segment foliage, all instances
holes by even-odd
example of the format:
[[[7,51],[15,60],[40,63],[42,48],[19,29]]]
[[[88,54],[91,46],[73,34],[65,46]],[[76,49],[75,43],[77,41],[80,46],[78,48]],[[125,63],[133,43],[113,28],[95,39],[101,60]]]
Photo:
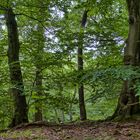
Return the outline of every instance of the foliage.
[[[96,120],[101,119],[105,119],[108,115],[112,114],[116,105],[117,99],[121,89],[122,80],[139,78],[139,68],[129,67],[123,67],[123,53],[128,30],[127,15],[125,2],[120,0],[117,1],[113,0],[91,0],[87,1],[71,0],[73,1],[65,0],[63,2],[60,0],[46,0],[42,1],[34,0],[19,0],[9,0],[5,1],[1,1],[0,8],[1,19],[0,24],[0,54],[0,92],[1,90],[0,99],[0,103],[1,107],[0,112],[0,123],[1,129],[7,126],[13,114],[13,109],[14,107],[9,90],[11,88],[9,78],[9,73],[7,65],[7,58],[6,54],[7,50],[7,32],[5,24],[3,20],[4,12],[3,7],[13,7],[18,25],[20,45],[20,59],[24,83],[25,89],[25,93],[28,105],[29,113],[29,120],[33,121],[35,111],[35,101],[42,101],[43,116],[46,121],[53,121],[58,122],[58,119],[63,120],[63,118],[65,122],[70,121],[71,114],[76,121],[79,117],[79,113],[77,89],[78,84],[84,83],[85,87],[85,95],[87,107],[88,118]],[[84,32],[83,47],[84,53],[83,57],[84,63],[84,70],[80,72],[77,71],[77,54],[76,50],[78,45],[78,36],[81,36],[83,32],[80,27],[81,16],[85,9],[89,10],[88,15],[88,21]],[[36,94],[38,88],[35,86],[37,66],[39,67],[39,72],[43,75],[42,82],[42,86],[40,89],[43,93],[41,96]],[[139,81],[136,84],[137,95],[140,95],[140,86]]]

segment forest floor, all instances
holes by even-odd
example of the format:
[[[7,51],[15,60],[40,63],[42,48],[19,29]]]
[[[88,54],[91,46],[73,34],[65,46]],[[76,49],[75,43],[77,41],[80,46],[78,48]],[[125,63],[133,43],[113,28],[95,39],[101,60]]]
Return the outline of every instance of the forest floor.
[[[76,123],[64,125],[65,124],[58,125],[52,124],[38,123],[23,125],[16,127],[5,132],[0,132],[0,140],[140,140],[140,121],[132,121],[130,122],[86,122]]]

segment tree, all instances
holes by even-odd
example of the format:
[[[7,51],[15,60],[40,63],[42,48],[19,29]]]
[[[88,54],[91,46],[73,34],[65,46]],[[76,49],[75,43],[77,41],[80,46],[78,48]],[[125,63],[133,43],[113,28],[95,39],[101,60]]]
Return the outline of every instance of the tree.
[[[128,10],[129,20],[129,31],[128,38],[126,42],[126,46],[124,50],[124,65],[127,66],[136,67],[138,66],[139,68],[140,60],[140,21],[140,1],[138,0],[126,0]],[[135,77],[134,79],[130,79],[124,80],[122,90],[119,98],[117,107],[112,117],[113,118],[119,117],[121,119],[125,119],[125,118],[133,116],[135,114],[140,113],[139,102],[139,98],[140,97],[136,96],[136,91],[134,87],[135,84],[137,79]]]
[[[87,20],[87,15],[88,11],[86,9],[83,14],[81,22],[81,26],[79,38],[79,43],[77,53],[78,51],[78,69],[79,73],[81,73],[82,75],[83,71],[83,46],[84,34],[84,30],[83,28],[85,27]],[[81,120],[85,120],[87,119],[86,112],[84,97],[84,87],[83,83],[80,83],[78,86],[79,101],[80,113],[80,118]]]
[[[13,119],[10,126],[12,127],[18,125],[22,123],[28,122],[27,110],[26,97],[25,99],[24,88],[22,76],[21,68],[19,60],[19,52],[20,46],[18,36],[17,21],[16,23],[15,15],[12,9],[12,8],[9,7],[5,12],[6,12],[5,15],[6,22],[8,33],[8,61],[10,74],[10,78],[12,86],[11,91],[14,97],[15,106]]]
[[[40,96],[40,98],[36,99],[35,104],[35,121],[41,121],[43,120],[42,105],[41,96],[43,95],[43,86],[42,81],[43,77],[42,70],[42,61],[43,57],[42,55],[44,51],[45,38],[44,35],[44,28],[41,24],[41,23],[38,22],[37,29],[37,34],[38,32],[37,39],[38,41],[37,42],[36,49],[37,47],[37,52],[35,56],[35,60],[36,74],[36,93],[39,98]],[[39,21],[43,21],[45,17],[44,18],[45,8],[43,8],[43,5],[46,5],[44,4],[40,1],[38,1],[38,5],[41,7],[38,9],[39,16],[38,14],[38,19]],[[43,25],[43,22],[42,23]]]
[[[64,0],[63,3],[59,0],[52,1],[48,0],[43,1],[37,0],[29,0],[20,1],[10,0],[8,5],[12,5],[16,18],[14,17],[18,23],[18,36],[14,35],[15,31],[10,37],[17,38],[18,46],[16,46],[15,40],[10,42],[11,43],[18,48],[15,53],[18,52],[18,56],[14,55],[17,59],[9,62],[9,68],[13,66],[14,67],[19,68],[18,72],[20,80],[15,78],[17,83],[22,81],[22,88],[17,84],[12,84],[14,91],[18,89],[24,97],[25,95],[22,93],[26,92],[26,98],[28,99],[29,109],[29,119],[37,121],[42,120],[42,116],[44,116],[44,120],[54,120],[55,116],[53,109],[54,107],[59,116],[61,111],[63,112],[61,116],[65,116],[65,121],[69,121],[68,112],[70,112],[70,117],[74,119],[79,118],[79,108],[80,106],[80,119],[84,121],[87,117],[86,111],[90,110],[90,114],[88,114],[88,118],[92,119],[97,109],[99,115],[100,108],[96,106],[97,102],[100,101],[103,103],[112,101],[114,106],[109,109],[106,105],[107,112],[104,108],[102,111],[106,114],[103,118],[108,115],[108,112],[112,113],[114,109],[120,88],[121,83],[121,79],[125,79],[124,84],[134,90],[133,86],[137,79],[127,79],[126,81],[124,74],[120,79],[118,69],[122,64],[122,52],[123,48],[122,41],[127,36],[126,15],[126,11],[124,10],[124,1],[106,0],[107,1],[102,0],[98,1],[94,0],[82,1],[74,1]],[[8,90],[9,86],[9,76],[6,67],[2,67],[7,61],[7,55],[5,58],[1,57],[1,64],[0,62],[1,70],[1,92],[4,93],[4,89],[9,96]],[[0,19],[0,28],[4,31],[0,33],[1,39],[0,43],[1,47],[1,53],[3,54],[7,48],[7,43],[5,40],[7,33],[4,26],[4,22]],[[137,61],[135,64],[125,64],[125,67],[138,67]],[[127,55],[128,50],[132,50],[128,42],[128,45],[125,50],[125,54]],[[6,95],[4,99],[1,94],[0,99],[1,104],[6,101]],[[132,104],[137,104],[137,102],[132,103],[130,102],[123,106],[126,108]],[[0,8],[6,7],[7,3],[4,2],[0,4]],[[7,100],[9,106],[13,107],[13,99],[11,102]],[[79,107],[78,105],[78,94],[74,93],[78,91],[74,88],[78,88],[79,97]],[[119,101],[118,110],[123,107]],[[116,116],[122,112],[123,108],[120,112],[116,110]],[[130,18],[130,27],[133,22],[133,18]],[[88,15],[88,26],[85,28],[87,20]],[[123,89],[121,98],[125,95]],[[19,57],[19,46],[20,48],[20,60]],[[12,108],[10,112],[6,113],[12,114]],[[92,103],[94,99],[95,107]],[[92,101],[88,99],[92,97]],[[137,57],[134,58],[138,61]],[[22,69],[22,75],[21,72],[21,67]],[[24,87],[23,84],[23,79],[24,81]]]

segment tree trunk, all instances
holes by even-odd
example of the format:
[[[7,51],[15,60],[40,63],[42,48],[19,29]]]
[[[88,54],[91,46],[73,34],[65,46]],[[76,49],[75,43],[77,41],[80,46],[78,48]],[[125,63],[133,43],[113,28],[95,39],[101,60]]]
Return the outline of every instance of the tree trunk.
[[[40,69],[37,65],[36,69],[37,67],[36,76],[36,92],[37,96],[43,98],[41,97],[42,95],[42,72],[41,74]],[[41,99],[36,99],[35,104],[35,111],[36,109],[35,114],[35,121],[42,121],[43,120],[42,109],[42,103]]]
[[[38,22],[37,29],[37,41],[36,45],[37,49],[37,53],[35,57],[35,61],[36,73],[36,95],[41,98],[39,100],[38,98],[35,102],[35,111],[36,109],[35,116],[35,121],[41,121],[43,120],[42,103],[42,99],[41,99],[43,95],[43,90],[42,86],[43,88],[42,81],[43,77],[42,72],[42,64],[43,58],[44,48],[45,38],[44,34],[45,30],[44,32],[44,27],[42,26],[40,22]],[[44,6],[45,4],[40,0],[38,0],[38,5],[44,8],[39,8],[38,11],[38,19],[41,21],[43,21],[45,17],[44,18],[45,12]]]
[[[83,42],[84,34],[83,30],[86,24],[87,19],[87,15],[88,11],[85,11],[83,14],[82,20],[81,23],[81,28],[83,28],[82,31],[82,35],[80,31],[80,33],[78,49],[77,52],[78,50],[77,54],[78,52],[78,69],[79,73],[82,73],[83,71]],[[80,83],[78,86],[79,101],[80,115],[80,120],[86,120],[87,118],[85,105],[84,96],[84,87],[83,83]]]
[[[74,92],[72,98],[70,102],[69,111],[69,119],[72,123],[73,119],[73,112],[72,114],[73,103],[75,99],[77,91],[77,87],[75,85],[74,90]]]
[[[124,65],[129,66],[139,66],[140,62],[140,1],[138,0],[126,0],[128,9],[129,19],[129,31],[128,38],[124,52]],[[115,112],[112,117],[112,119],[116,118],[117,117],[120,119],[124,119],[132,116],[135,114],[140,113],[139,106],[139,97],[135,96],[135,91],[134,87],[135,81],[138,79],[132,79],[130,80],[126,80],[124,81],[122,91],[119,98],[117,107]]]
[[[18,125],[22,123],[28,122],[27,112],[27,108],[26,99],[24,92],[24,88],[22,76],[20,63],[19,60],[19,51],[20,47],[19,43],[18,34],[17,24],[15,18],[15,16],[11,8],[10,8],[6,11],[5,16],[8,33],[8,61],[10,74],[10,78],[12,86],[11,92],[12,92],[14,98],[15,104],[14,102],[15,106],[14,114],[12,122],[10,126],[12,127]]]

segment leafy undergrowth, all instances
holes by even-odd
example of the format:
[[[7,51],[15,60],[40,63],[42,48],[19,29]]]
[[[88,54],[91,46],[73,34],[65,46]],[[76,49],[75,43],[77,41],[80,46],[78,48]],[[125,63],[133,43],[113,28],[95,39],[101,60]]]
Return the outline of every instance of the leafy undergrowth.
[[[134,122],[124,122],[120,123],[116,122],[95,122],[74,124],[60,125],[56,125],[38,124],[30,124],[17,127],[6,132],[1,132],[0,135],[0,140],[140,140],[140,121],[136,121]]]

